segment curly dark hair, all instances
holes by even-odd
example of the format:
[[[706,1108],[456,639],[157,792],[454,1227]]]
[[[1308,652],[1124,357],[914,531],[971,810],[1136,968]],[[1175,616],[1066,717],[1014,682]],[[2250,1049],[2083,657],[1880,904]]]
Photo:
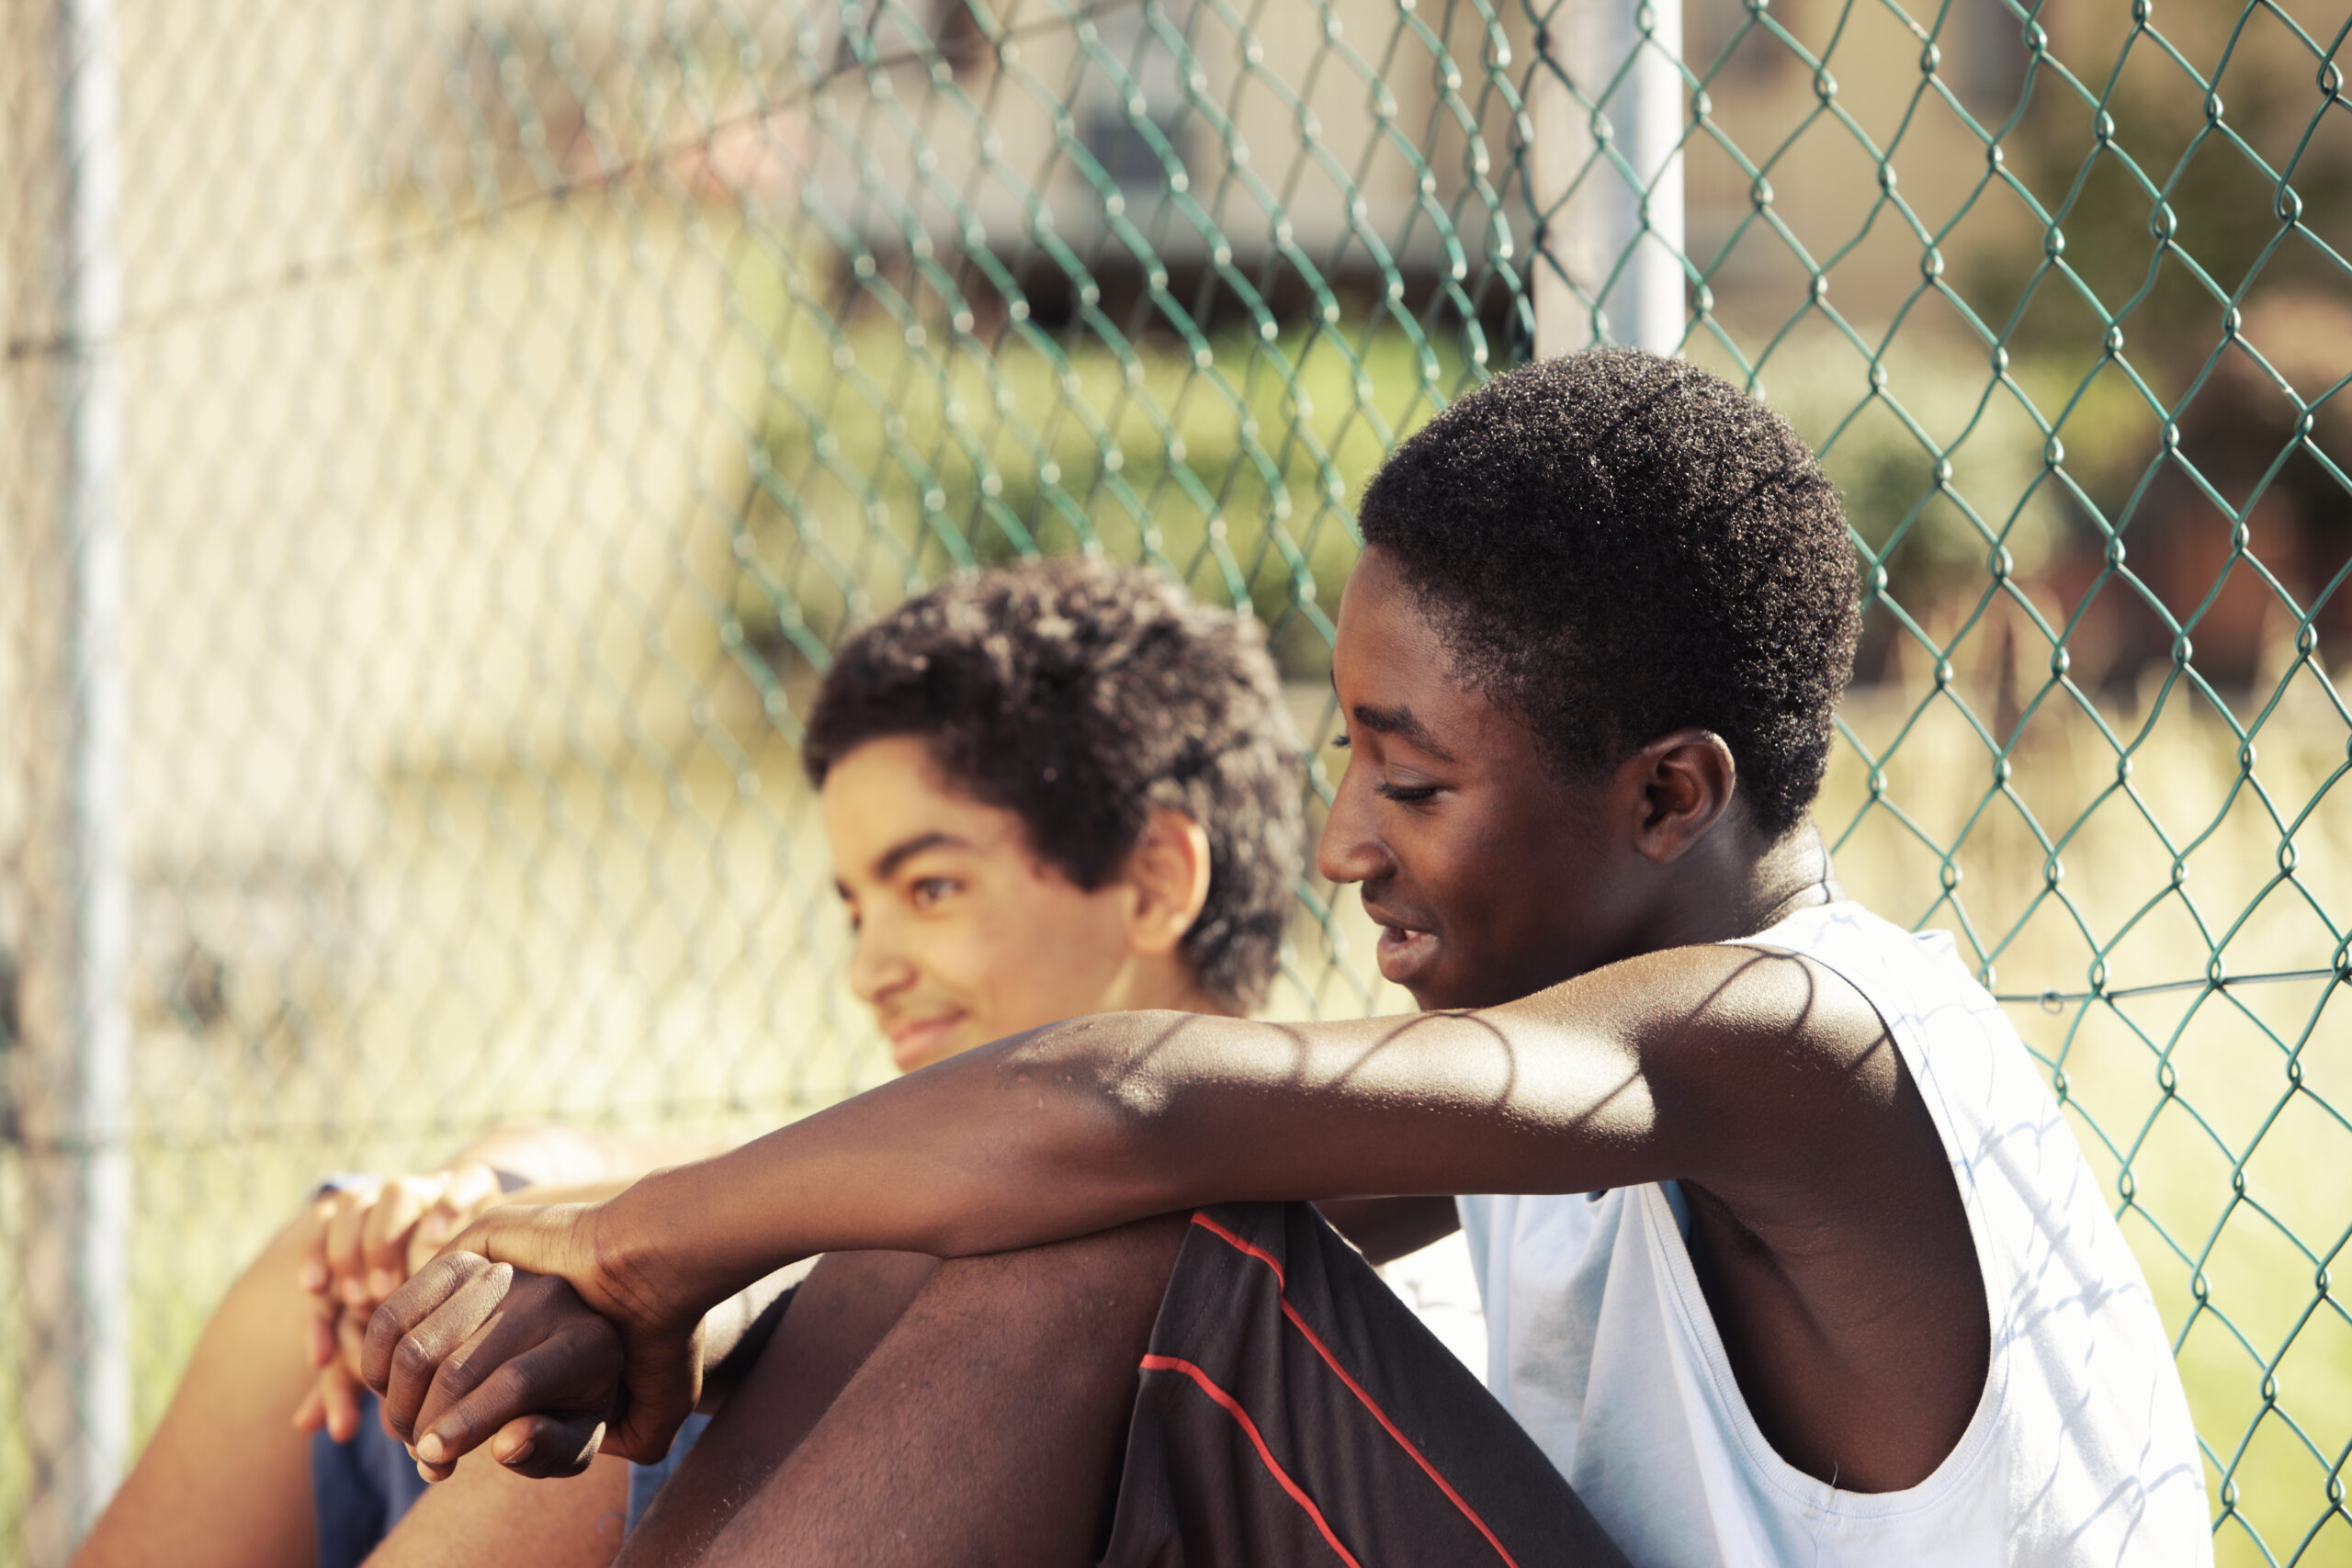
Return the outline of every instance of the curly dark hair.
[[[974,799],[1017,814],[1037,852],[1083,889],[1098,889],[1119,873],[1155,809],[1178,808],[1204,828],[1211,851],[1207,900],[1181,946],[1204,990],[1243,1010],[1261,1003],[1272,978],[1301,862],[1303,831],[1297,774],[1300,751],[1258,623],[1192,602],[1180,588],[1145,570],[1064,558],[958,578],[910,601],[849,637],[837,649],[807,727],[805,762],[820,788],[832,765],[862,743],[892,736],[922,736],[947,778]]]
[[[1838,492],[1785,421],[1715,376],[1639,350],[1610,348],[1531,364],[1497,378],[1453,404],[1401,446],[1366,488],[1359,511],[1363,540],[1392,554],[1467,682],[1532,728],[1565,777],[1590,777],[1655,739],[1686,726],[1709,728],[1728,743],[1752,820],[1775,838],[1802,820],[1820,785],[1832,733],[1832,710],[1850,676],[1859,626],[1859,574]]]

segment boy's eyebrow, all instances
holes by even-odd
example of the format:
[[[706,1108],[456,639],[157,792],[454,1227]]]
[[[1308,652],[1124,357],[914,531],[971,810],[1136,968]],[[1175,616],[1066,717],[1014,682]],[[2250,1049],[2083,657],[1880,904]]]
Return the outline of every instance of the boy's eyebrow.
[[[1415,748],[1438,760],[1450,762],[1457,760],[1434,737],[1409,708],[1358,705],[1351,710],[1354,720],[1376,733],[1395,735]]]
[[[932,830],[915,835],[898,843],[878,856],[872,865],[872,875],[877,880],[888,880],[907,860],[928,850],[943,847],[969,848],[967,840],[942,830]]]

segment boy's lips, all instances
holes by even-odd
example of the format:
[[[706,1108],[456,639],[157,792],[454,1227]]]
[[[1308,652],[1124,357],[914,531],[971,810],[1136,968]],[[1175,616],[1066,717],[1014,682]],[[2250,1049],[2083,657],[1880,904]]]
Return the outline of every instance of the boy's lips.
[[[1376,948],[1376,962],[1384,976],[1392,983],[1411,988],[1437,961],[1439,942],[1436,933],[1426,927],[1412,925],[1400,916],[1366,902],[1366,912],[1381,928]]]
[[[891,1043],[892,1057],[903,1071],[933,1060],[942,1046],[962,1025],[967,1016],[959,1010],[919,1019],[893,1019],[884,1023],[884,1030]]]

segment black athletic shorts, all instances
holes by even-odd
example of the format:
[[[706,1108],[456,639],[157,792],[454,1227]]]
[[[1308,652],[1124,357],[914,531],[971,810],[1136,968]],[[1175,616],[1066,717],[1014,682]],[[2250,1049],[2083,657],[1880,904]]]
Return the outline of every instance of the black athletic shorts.
[[[1145,1355],[1104,1568],[1404,1568],[1408,1565],[1619,1565],[1625,1562],[1556,1469],[1487,1390],[1307,1204],[1224,1205],[1194,1213]]]

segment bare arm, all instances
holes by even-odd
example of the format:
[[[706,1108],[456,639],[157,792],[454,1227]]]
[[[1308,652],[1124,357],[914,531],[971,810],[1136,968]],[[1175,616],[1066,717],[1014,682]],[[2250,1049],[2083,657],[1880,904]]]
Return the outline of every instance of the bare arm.
[[[522,1269],[563,1276],[619,1330],[628,1370],[623,1450],[651,1449],[695,1402],[700,1376],[694,1328],[707,1309],[778,1266],[827,1249],[885,1248],[951,1257],[1042,1245],[1168,1212],[1226,1201],[1469,1191],[1566,1192],[1684,1177],[1732,1201],[1815,1190],[1832,1163],[1869,1155],[1872,1108],[1891,1105],[1898,1072],[1866,1002],[1809,963],[1731,946],[1650,953],[1494,1010],[1327,1024],[1279,1025],[1182,1014],[1118,1014],[1073,1021],[978,1049],[860,1096],[715,1159],[655,1174],[604,1205],[492,1211],[454,1245]],[[379,1314],[368,1337],[370,1382],[406,1380],[413,1410],[437,1358],[403,1338],[455,1292],[430,1270]]]
[[[1875,1018],[1850,989],[1804,961],[1726,946],[1648,954],[1494,1010],[1291,1026],[1172,1013],[1083,1019],[984,1047],[862,1095],[716,1159],[653,1175],[594,1216],[594,1256],[561,1258],[565,1266],[607,1275],[612,1292],[713,1296],[793,1258],[829,1249],[878,1247],[951,1257],[1045,1244],[1166,1212],[1226,1201],[1478,1191],[1563,1192],[1687,1177],[1727,1196],[1787,1180],[1818,1146],[1808,1132],[1880,1097],[1888,1073],[1855,1075],[1880,1040]]]

